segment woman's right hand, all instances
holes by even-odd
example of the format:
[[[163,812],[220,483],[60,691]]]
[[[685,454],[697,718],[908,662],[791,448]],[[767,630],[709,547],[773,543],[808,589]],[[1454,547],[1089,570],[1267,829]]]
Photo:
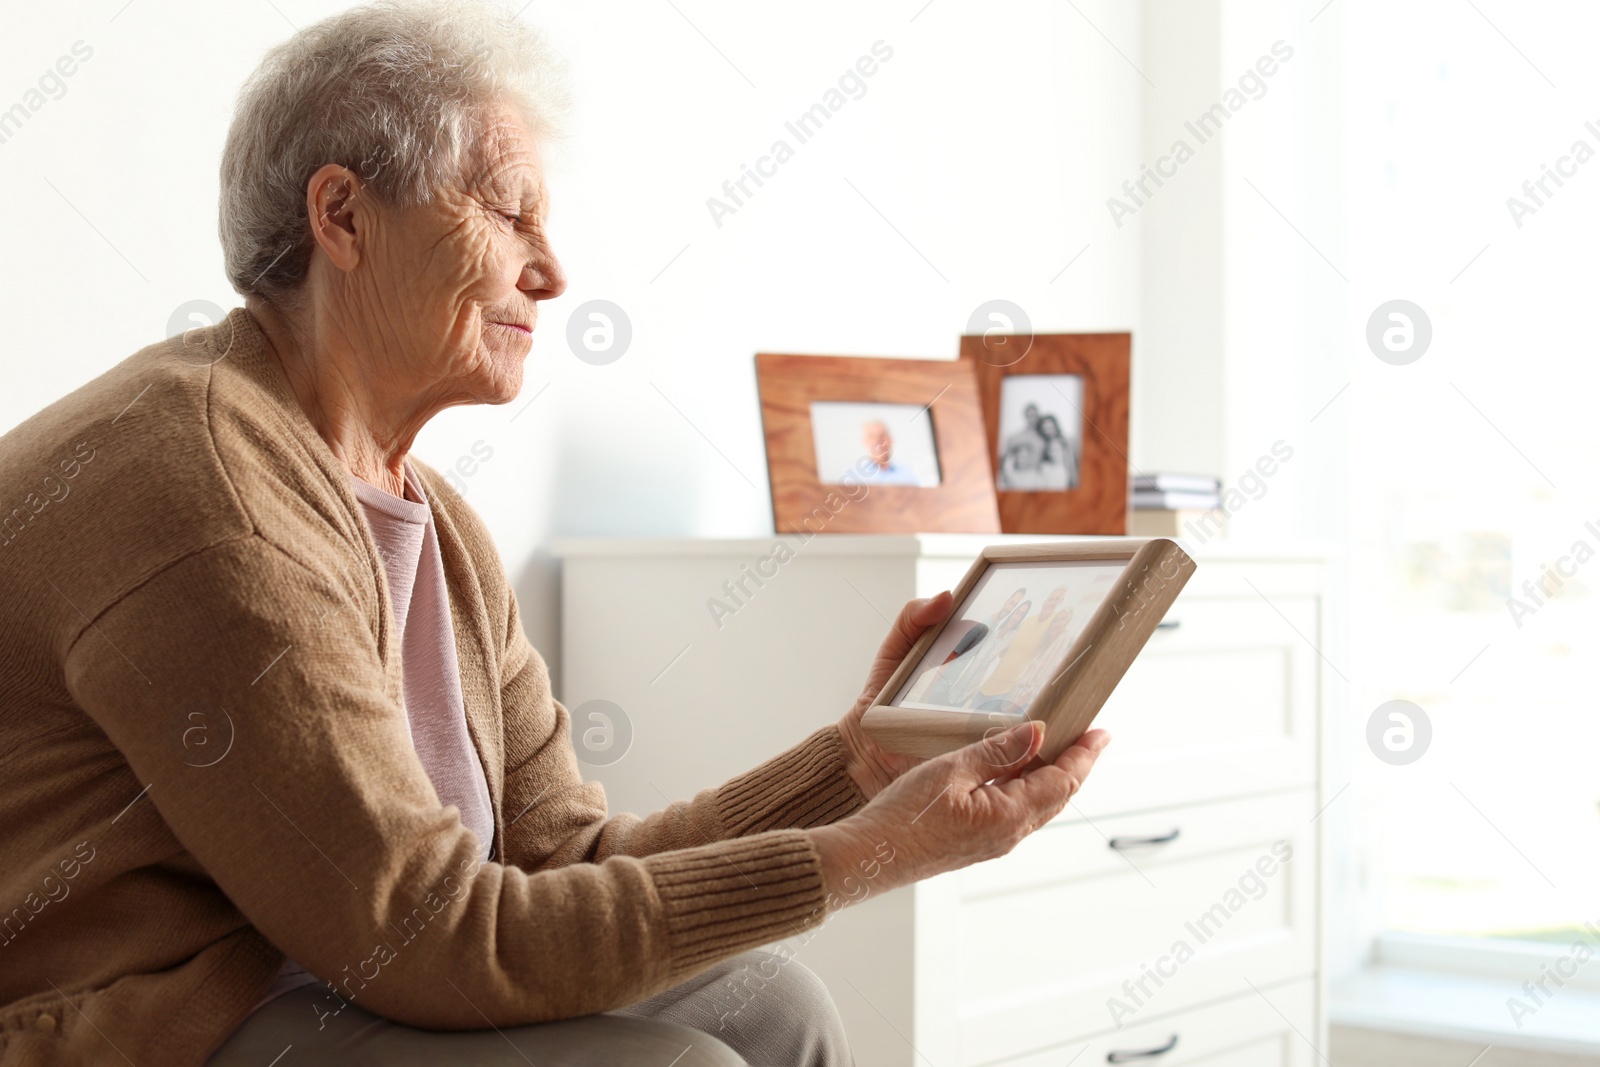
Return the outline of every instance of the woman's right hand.
[[[828,907],[832,911],[876,893],[1009,853],[1016,844],[1056,816],[1081,786],[1110,737],[1104,730],[1090,730],[1049,765],[1035,760],[1043,741],[1044,724],[1031,721],[924,763],[902,775],[853,816],[809,831],[821,857]]]

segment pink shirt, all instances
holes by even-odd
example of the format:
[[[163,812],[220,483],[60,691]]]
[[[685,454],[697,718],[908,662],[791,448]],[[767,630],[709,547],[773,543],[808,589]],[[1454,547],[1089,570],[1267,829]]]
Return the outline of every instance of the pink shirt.
[[[457,807],[463,824],[477,836],[486,860],[492,848],[494,821],[485,773],[467,727],[445,575],[430,505],[409,464],[405,466],[405,500],[352,476],[351,483],[383,561],[397,628],[401,634],[403,697],[411,741],[443,805]],[[274,982],[255,1009],[284,993],[319,981],[292,960],[286,960]]]
[[[352,476],[352,485],[384,562],[397,627],[402,635],[402,663],[404,702],[412,743],[443,804],[459,809],[462,823],[477,836],[486,860],[492,847],[494,823],[486,776],[467,726],[443,563],[430,508],[419,482],[408,463],[405,468],[405,500]]]

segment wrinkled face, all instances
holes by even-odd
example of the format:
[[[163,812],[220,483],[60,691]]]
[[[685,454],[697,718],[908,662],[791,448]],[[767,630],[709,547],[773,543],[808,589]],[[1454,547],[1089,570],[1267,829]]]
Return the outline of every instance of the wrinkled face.
[[[345,295],[371,349],[378,351],[392,388],[442,403],[506,403],[518,394],[540,302],[560,295],[567,282],[544,231],[549,199],[537,146],[525,122],[509,107],[496,112],[468,155],[462,180],[448,185],[427,205],[401,210],[367,200],[363,210],[370,215],[359,270],[354,272]]]
[[[893,445],[892,437],[885,423],[875,421],[866,423],[863,428],[862,442],[868,454],[879,467],[886,468],[890,465]]]

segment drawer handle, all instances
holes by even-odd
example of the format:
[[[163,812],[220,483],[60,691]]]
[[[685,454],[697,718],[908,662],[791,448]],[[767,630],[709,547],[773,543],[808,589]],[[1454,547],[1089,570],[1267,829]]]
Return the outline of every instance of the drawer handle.
[[[1178,1042],[1178,1034],[1173,1034],[1165,1044],[1159,1047],[1142,1050],[1130,1051],[1113,1050],[1106,1055],[1106,1063],[1120,1063],[1135,1060],[1159,1057],[1173,1050]]]
[[[1180,619],[1164,619],[1157,624],[1156,630],[1173,630],[1179,628],[1181,621]]]
[[[1150,836],[1116,836],[1108,839],[1108,844],[1111,849],[1119,851],[1168,843],[1178,838],[1181,832],[1181,828],[1175,828],[1166,834]]]

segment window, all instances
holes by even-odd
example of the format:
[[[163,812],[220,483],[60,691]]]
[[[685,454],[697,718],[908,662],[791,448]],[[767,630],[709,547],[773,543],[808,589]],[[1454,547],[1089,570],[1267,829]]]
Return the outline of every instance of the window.
[[[1384,767],[1383,923],[1395,931],[1570,942],[1584,921],[1600,922],[1600,467],[1600,120],[1583,43],[1600,34],[1600,12],[1578,3],[1484,4],[1351,5],[1344,10],[1348,250],[1354,314],[1364,320],[1382,301],[1401,297],[1423,308],[1433,337],[1421,359],[1400,366],[1362,355],[1350,390],[1355,681],[1353,699],[1363,713],[1392,698],[1414,701],[1432,723],[1430,748],[1414,763]]]

